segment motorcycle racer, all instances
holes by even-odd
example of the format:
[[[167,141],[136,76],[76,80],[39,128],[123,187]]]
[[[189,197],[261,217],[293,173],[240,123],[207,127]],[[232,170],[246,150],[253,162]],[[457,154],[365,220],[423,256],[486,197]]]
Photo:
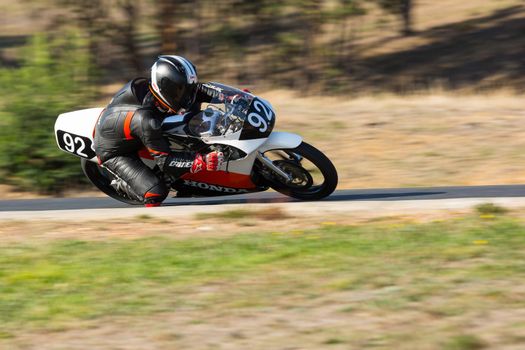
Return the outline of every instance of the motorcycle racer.
[[[160,170],[177,178],[188,172],[217,171],[224,159],[223,153],[215,151],[204,155],[194,152],[172,151],[168,141],[163,137],[161,127],[163,119],[169,115],[199,111],[201,103],[211,101],[210,91],[198,81],[195,66],[186,58],[179,56],[160,56],[152,66],[150,79],[137,78],[127,83],[115,95],[101,114],[94,131],[94,147],[99,163],[116,177],[112,185],[132,198],[140,201],[148,207],[159,206],[169,193],[168,186],[138,157],[138,152],[145,147],[154,159]]]

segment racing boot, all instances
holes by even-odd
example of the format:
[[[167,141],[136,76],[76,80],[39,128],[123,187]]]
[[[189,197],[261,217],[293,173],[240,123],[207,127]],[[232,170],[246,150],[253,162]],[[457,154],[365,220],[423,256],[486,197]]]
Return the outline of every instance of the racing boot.
[[[123,180],[119,178],[115,179],[113,179],[110,184],[113,187],[119,192],[124,194],[128,196],[131,200],[132,199],[140,201],[143,201],[143,198],[139,195]]]

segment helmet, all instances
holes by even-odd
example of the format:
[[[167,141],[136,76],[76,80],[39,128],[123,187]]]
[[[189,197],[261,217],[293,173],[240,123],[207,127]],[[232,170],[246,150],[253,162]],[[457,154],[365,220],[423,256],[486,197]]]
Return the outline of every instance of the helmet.
[[[197,75],[195,67],[190,61],[183,57],[179,56],[166,55],[164,56],[159,56],[158,60],[152,66],[151,71],[150,90],[163,107],[176,112],[182,109],[188,110],[194,102],[197,90]]]

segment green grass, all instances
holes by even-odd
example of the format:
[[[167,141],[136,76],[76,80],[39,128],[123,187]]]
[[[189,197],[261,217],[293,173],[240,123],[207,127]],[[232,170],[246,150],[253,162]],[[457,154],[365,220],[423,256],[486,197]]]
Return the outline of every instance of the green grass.
[[[141,214],[139,215],[135,216],[136,220],[141,221],[149,221],[155,219],[153,216],[146,214]]]
[[[408,309],[417,309],[439,318],[456,317],[474,310],[511,309],[525,306],[525,299],[516,296],[511,287],[521,285],[525,275],[525,227],[518,221],[505,217],[497,217],[490,221],[469,217],[449,221],[424,224],[391,224],[382,222],[359,226],[326,226],[317,230],[241,235],[228,238],[175,240],[167,238],[97,241],[63,240],[33,242],[0,246],[0,323],[5,328],[0,338],[9,338],[14,330],[60,327],[75,320],[91,319],[109,315],[139,315],[175,310],[180,307],[232,309],[279,305],[281,300],[311,300],[335,293],[369,293],[370,297],[355,302],[343,301],[340,306],[341,315],[362,311],[399,312]],[[447,349],[475,348],[482,342],[465,336],[458,336],[445,345]],[[224,286],[211,294],[199,294],[197,290],[206,286]],[[326,344],[336,344],[330,337]]]
[[[227,219],[234,220],[251,219],[274,220],[280,220],[290,218],[290,216],[284,212],[281,208],[277,207],[270,207],[256,210],[250,209],[235,209],[229,210],[213,213],[198,213],[194,216],[197,220],[214,219]]]
[[[468,335],[461,335],[452,337],[445,345],[444,348],[446,350],[475,350],[482,349],[486,348],[486,344],[476,336]]]
[[[241,219],[253,217],[254,211],[243,209],[233,209],[225,211],[216,213],[199,213],[195,215],[195,218],[199,220],[204,219],[216,218],[221,219]]]
[[[482,203],[484,204],[477,205],[475,208],[477,212],[481,215],[498,215],[507,213],[508,211],[507,209],[501,206],[497,205],[493,203]]]

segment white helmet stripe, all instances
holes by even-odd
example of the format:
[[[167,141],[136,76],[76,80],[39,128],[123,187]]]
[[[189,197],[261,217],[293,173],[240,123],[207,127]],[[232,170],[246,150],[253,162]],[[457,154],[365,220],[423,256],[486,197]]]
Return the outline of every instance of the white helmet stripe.
[[[151,69],[151,76],[152,84],[155,90],[158,90],[157,73],[157,63],[155,62]]]
[[[168,60],[167,57],[173,58],[174,59],[180,63],[183,67],[185,71],[187,79],[187,82],[191,84],[197,82],[197,75],[195,70],[190,62],[184,58],[179,56],[161,56],[160,59],[169,63],[173,65],[173,63]]]
[[[158,96],[166,103],[167,103],[167,101],[165,97],[162,94],[159,87],[158,88],[157,75],[157,63],[156,63],[152,66],[151,70],[152,74],[151,75],[152,84],[153,89]]]
[[[179,56],[173,56],[173,58],[177,60],[183,64],[185,68],[189,71],[191,75],[196,77],[196,72],[192,65],[188,60],[183,57]]]
[[[188,83],[192,84],[197,82],[197,76],[195,71],[190,62],[185,59],[179,56],[174,56],[174,58],[180,62],[185,68],[188,79]]]

